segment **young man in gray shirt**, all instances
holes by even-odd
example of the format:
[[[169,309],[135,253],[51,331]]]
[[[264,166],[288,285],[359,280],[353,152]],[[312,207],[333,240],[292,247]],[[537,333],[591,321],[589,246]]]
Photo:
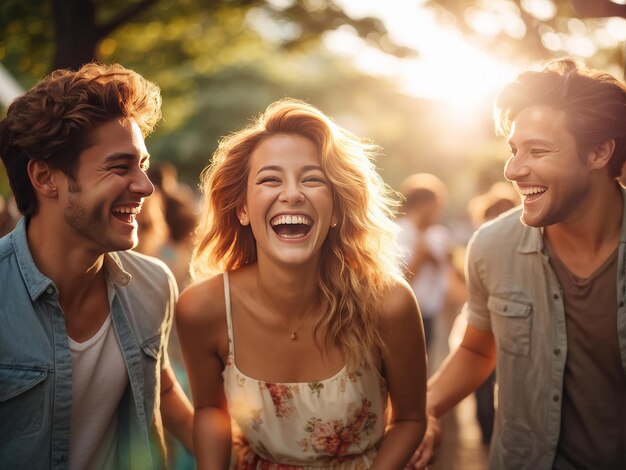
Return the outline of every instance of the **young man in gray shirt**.
[[[513,182],[522,199],[522,207],[509,212],[478,230],[469,245],[466,266],[469,296],[466,308],[469,324],[460,348],[452,352],[429,382],[428,396],[429,428],[412,461],[416,469],[426,467],[440,434],[438,418],[481,384],[496,367],[498,388],[496,418],[489,463],[490,469],[626,469],[626,251],[626,193],[617,181],[626,158],[626,87],[610,75],[585,68],[568,59],[553,62],[542,70],[525,72],[501,92],[495,104],[499,131],[507,137],[512,152],[505,168],[505,177]]]

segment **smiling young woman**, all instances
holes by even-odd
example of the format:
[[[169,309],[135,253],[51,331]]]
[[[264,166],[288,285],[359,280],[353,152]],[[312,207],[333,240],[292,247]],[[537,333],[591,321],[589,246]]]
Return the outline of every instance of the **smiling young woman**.
[[[313,106],[294,100],[284,100],[271,105],[253,124],[223,140],[203,176],[205,204],[191,269],[197,281],[184,291],[177,308],[177,321],[196,408],[195,449],[199,468],[228,468],[234,444],[236,468],[302,468],[308,466],[337,469],[374,468],[402,468],[419,442],[425,427],[425,358],[423,334],[416,299],[398,271],[390,197],[371,160],[374,149],[337,125]],[[393,406],[387,421],[386,408],[389,397]]]

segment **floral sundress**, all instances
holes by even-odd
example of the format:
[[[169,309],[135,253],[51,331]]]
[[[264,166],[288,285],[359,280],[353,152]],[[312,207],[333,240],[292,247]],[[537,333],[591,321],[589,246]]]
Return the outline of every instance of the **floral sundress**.
[[[239,470],[275,470],[308,469],[357,470],[370,468],[385,429],[385,415],[388,393],[386,381],[374,367],[363,367],[350,374],[345,366],[333,377],[315,382],[291,383],[270,383],[248,377],[237,368],[235,359],[228,273],[224,273],[224,283],[229,345],[228,359],[222,375],[229,413],[233,421],[233,443],[235,468]]]

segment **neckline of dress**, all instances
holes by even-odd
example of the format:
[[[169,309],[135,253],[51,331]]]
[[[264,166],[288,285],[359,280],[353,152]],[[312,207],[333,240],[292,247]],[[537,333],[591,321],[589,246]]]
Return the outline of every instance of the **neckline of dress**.
[[[233,356],[231,355],[231,359],[230,363],[225,367],[231,367],[240,375],[248,380],[260,383],[275,385],[296,386],[307,385],[313,383],[326,383],[335,380],[337,380],[340,376],[345,374],[347,370],[347,363],[336,373],[332,376],[328,378],[317,380],[298,382],[275,382],[257,379],[249,376],[241,371],[237,366]]]

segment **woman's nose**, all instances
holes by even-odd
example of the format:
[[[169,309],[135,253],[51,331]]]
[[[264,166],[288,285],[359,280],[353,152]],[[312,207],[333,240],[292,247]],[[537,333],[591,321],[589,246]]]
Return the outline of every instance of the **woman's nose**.
[[[281,200],[290,204],[298,204],[304,202],[305,198],[304,194],[298,184],[294,182],[290,182],[285,184],[281,193]]]

